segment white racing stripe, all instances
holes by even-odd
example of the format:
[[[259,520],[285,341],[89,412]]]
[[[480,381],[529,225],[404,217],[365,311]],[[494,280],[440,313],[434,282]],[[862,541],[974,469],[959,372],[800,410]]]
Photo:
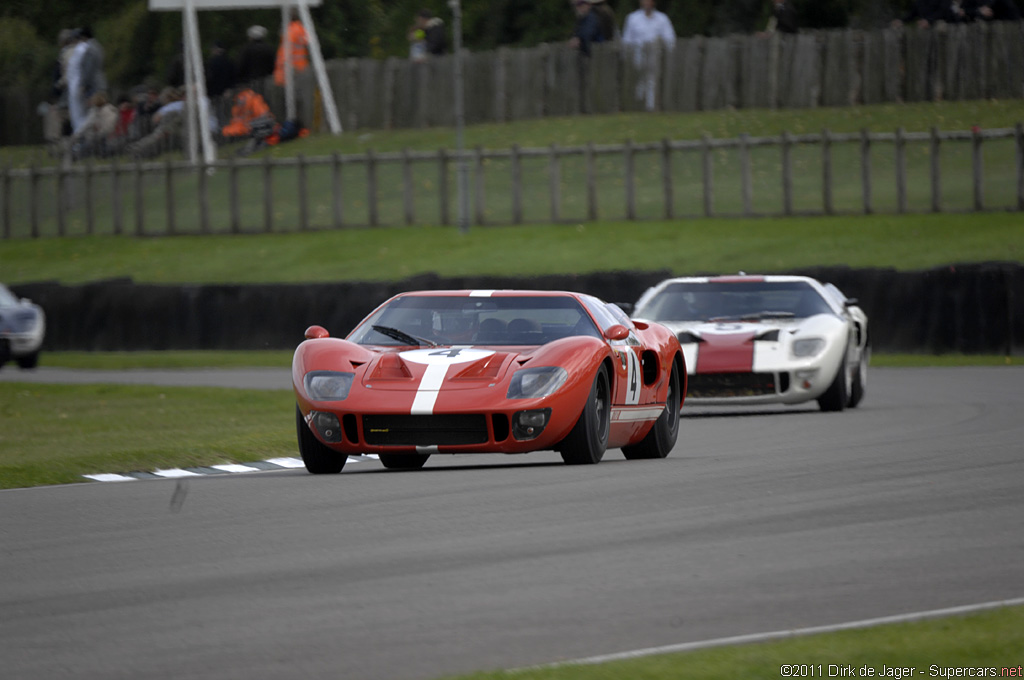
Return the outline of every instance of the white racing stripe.
[[[491,297],[497,290],[474,290],[470,292],[470,297]]]
[[[542,668],[553,668],[577,665],[592,665],[664,654],[685,652],[715,647],[757,643],[810,635],[860,629],[889,624],[914,622],[929,619],[960,615],[1013,606],[1024,605],[1024,597],[1016,598],[874,618],[836,624],[742,635],[639,649],[517,669],[511,672],[520,672]]]
[[[447,364],[428,364],[417,390],[410,413],[414,415],[431,415],[440,389],[444,381],[448,368]]]

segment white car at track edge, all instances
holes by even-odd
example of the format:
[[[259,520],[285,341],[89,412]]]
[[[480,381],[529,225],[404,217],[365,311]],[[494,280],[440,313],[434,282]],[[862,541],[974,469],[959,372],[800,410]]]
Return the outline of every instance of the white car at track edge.
[[[7,288],[0,283],[0,367],[13,358],[23,370],[37,367],[40,348],[43,342],[45,331],[45,315],[41,307],[24,298],[19,299]]]
[[[657,322],[671,329],[681,342],[688,374],[687,404],[708,405],[796,404],[816,400],[823,411],[838,411],[858,405],[864,397],[871,351],[867,317],[861,308],[833,285],[802,276],[752,276],[743,274],[734,276],[673,278],[662,282],[646,291],[634,307],[633,319]]]

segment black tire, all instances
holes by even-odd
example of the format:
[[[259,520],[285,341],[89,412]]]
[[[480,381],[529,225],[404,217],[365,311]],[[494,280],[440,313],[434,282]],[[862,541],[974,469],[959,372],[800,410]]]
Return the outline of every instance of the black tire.
[[[430,456],[421,454],[393,454],[379,454],[380,461],[385,468],[390,469],[398,469],[413,470],[422,468]]]
[[[16,361],[21,369],[35,369],[38,365],[39,353],[38,351],[28,355],[16,358]]]
[[[566,465],[587,465],[599,463],[606,451],[610,429],[611,391],[607,374],[603,366],[598,372],[580,416],[570,433],[560,443],[559,450]]]
[[[665,458],[673,448],[678,438],[681,395],[678,363],[673,361],[665,410],[642,441],[637,444],[621,448],[626,460],[655,459]]]
[[[867,377],[867,370],[869,365],[871,353],[870,346],[866,346],[863,350],[860,359],[858,363],[857,370],[853,378],[847,407],[853,408],[857,407],[862,400],[866,391]]]
[[[844,410],[848,402],[849,398],[847,384],[848,371],[847,367],[846,352],[844,351],[843,357],[834,379],[827,390],[820,396],[816,399],[822,412],[840,412]]]
[[[308,426],[298,406],[296,406],[296,426],[299,451],[306,468],[312,474],[336,474],[342,470],[347,460],[347,455],[331,449],[318,440]]]

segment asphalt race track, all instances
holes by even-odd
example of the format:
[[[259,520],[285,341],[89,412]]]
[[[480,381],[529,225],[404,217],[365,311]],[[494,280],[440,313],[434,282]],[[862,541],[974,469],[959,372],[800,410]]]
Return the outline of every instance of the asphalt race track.
[[[521,457],[436,457],[420,472],[386,472],[376,462],[353,465],[338,476],[316,477],[294,470],[171,481],[96,483],[0,492],[0,674],[5,678],[325,678],[361,680],[425,679],[478,669],[517,667],[672,643],[826,624],[1023,596],[1024,583],[1024,371],[1016,368],[875,369],[861,409],[826,415],[811,409],[722,411],[685,409],[679,446],[666,461],[626,462],[614,451],[596,468],[566,468],[550,452]]]

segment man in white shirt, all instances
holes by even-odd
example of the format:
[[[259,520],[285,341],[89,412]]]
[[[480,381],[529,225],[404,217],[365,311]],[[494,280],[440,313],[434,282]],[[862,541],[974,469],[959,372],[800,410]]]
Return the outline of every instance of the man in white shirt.
[[[640,0],[640,8],[627,16],[622,35],[623,44],[633,52],[635,64],[640,74],[636,92],[637,99],[645,102],[647,110],[654,110],[657,79],[659,74],[660,56],[662,50],[669,52],[674,48],[676,40],[675,31],[667,15],[655,9],[655,0]]]

